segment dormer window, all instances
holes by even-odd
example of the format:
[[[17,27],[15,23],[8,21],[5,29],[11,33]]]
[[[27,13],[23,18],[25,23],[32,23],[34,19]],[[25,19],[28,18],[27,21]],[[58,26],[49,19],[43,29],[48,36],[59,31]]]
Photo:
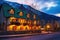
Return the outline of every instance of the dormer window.
[[[12,8],[9,12],[10,14],[14,14],[14,10]]]
[[[33,15],[33,18],[36,19],[36,15]]]
[[[23,12],[20,12],[19,15],[22,16],[23,16]]]
[[[27,18],[30,18],[30,14],[27,14]]]

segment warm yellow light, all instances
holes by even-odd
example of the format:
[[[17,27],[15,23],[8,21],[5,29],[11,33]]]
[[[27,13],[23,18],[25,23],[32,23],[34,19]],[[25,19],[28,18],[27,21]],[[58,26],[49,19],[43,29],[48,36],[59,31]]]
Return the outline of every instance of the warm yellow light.
[[[20,31],[24,31],[25,29],[26,28],[22,25],[20,25]]]
[[[14,14],[14,10],[12,8],[9,12],[10,14]]]
[[[32,29],[35,30],[36,30],[36,26],[33,26]]]
[[[41,26],[38,26],[38,29],[41,29]]]
[[[34,24],[36,24],[36,20],[35,19]]]
[[[20,31],[20,25],[18,26],[17,27],[16,31]]]
[[[13,31],[16,31],[17,27],[18,26],[13,26]]]
[[[25,27],[25,30],[30,30],[30,27],[27,25],[23,27]]]
[[[27,18],[30,18],[30,14],[27,14]]]
[[[33,18],[36,19],[36,15],[34,15]]]
[[[19,15],[22,16],[23,16],[23,12],[20,12]]]
[[[38,27],[35,27],[35,30],[38,30]]]
[[[16,21],[16,18],[14,17],[10,17],[9,21],[10,19],[10,22],[15,21]]]
[[[32,29],[35,30],[40,30],[42,28],[39,26],[33,26]]]
[[[50,28],[50,25],[47,25],[47,28]]]
[[[19,25],[19,27],[18,25],[16,31],[23,31],[30,30],[30,27],[28,25],[24,26],[23,25]]]
[[[19,23],[24,24],[22,23],[26,23],[26,20],[24,19],[19,19],[19,21],[18,19]]]
[[[31,20],[28,20],[28,24],[31,24]]]
[[[7,31],[13,31],[13,27],[17,25],[10,25],[7,27]]]
[[[30,28],[31,31],[32,29],[32,27],[28,27]]]

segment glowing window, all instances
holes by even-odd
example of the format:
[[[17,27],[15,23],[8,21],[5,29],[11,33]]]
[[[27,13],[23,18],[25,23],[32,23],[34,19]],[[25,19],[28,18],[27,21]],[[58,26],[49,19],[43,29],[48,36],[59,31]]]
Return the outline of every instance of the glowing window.
[[[19,19],[18,22],[22,24],[27,22],[26,21],[25,19],[24,19]]]
[[[20,26],[21,25],[17,26],[16,31],[20,31]]]
[[[7,31],[13,31],[13,27],[16,27],[16,25],[10,25],[7,27]]]
[[[31,20],[26,21],[29,23],[27,24],[31,24]]]
[[[12,8],[9,12],[10,14],[14,14],[14,10]]]
[[[27,14],[27,18],[30,18],[30,14]]]
[[[22,16],[23,16],[23,12],[20,12],[19,15]]]
[[[47,24],[47,28],[50,28],[51,27],[50,24]]]
[[[12,19],[12,22],[16,22],[16,19]]]
[[[16,18],[14,17],[10,17],[9,21],[10,20],[11,23],[12,21],[16,22]]]
[[[13,31],[16,31],[17,27],[18,26],[13,26]]]
[[[34,15],[33,18],[36,19],[36,15]]]
[[[34,24],[36,24],[36,20],[35,19]]]
[[[20,27],[21,32],[22,31],[26,29],[25,28],[22,24]]]
[[[23,27],[25,27],[25,30],[30,30],[29,26],[27,25]]]

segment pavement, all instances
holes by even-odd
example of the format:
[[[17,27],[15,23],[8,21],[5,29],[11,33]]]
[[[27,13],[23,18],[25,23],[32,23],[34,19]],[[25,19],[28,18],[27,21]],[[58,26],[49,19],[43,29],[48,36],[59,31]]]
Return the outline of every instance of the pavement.
[[[24,34],[20,34],[8,35],[0,35],[0,38],[7,38],[10,37],[8,38],[15,37],[20,37],[29,36],[38,35],[42,35],[51,34],[47,32],[43,32],[41,33],[30,33]]]
[[[40,35],[30,36],[18,37],[16,37],[12,38],[14,37],[10,38],[0,38],[0,40],[60,40],[60,32],[56,32],[54,33],[46,34],[42,35],[44,34]]]

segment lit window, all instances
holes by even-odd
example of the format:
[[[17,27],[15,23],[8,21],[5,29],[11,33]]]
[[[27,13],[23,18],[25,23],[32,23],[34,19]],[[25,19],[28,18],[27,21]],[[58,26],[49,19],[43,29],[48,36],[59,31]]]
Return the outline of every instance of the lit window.
[[[34,15],[33,18],[36,19],[36,15]]]
[[[31,20],[26,21],[29,23],[27,24],[31,24]]]
[[[12,8],[9,12],[10,14],[14,14],[14,10]]]
[[[16,19],[12,19],[12,22],[16,22]]]
[[[20,29],[21,31],[25,30],[25,27],[22,25],[20,25]]]
[[[21,25],[17,26],[16,31],[20,31],[20,26]]]
[[[34,24],[36,24],[36,20],[35,19]]]
[[[7,31],[13,31],[13,27],[16,27],[16,25],[10,25],[7,27]]]
[[[30,14],[27,14],[27,18],[30,18]]]
[[[23,27],[25,27],[25,30],[30,30],[29,26],[27,25]]]
[[[51,27],[50,24],[47,24],[47,28],[50,28]]]
[[[13,26],[13,31],[16,31],[17,27],[18,26]]]
[[[14,17],[10,17],[9,21],[10,20],[11,23],[12,21],[16,22],[16,18]]]
[[[24,19],[19,19],[18,22],[22,24],[27,22],[26,21],[25,19]]]
[[[23,12],[20,12],[19,15],[22,16],[23,16]]]

